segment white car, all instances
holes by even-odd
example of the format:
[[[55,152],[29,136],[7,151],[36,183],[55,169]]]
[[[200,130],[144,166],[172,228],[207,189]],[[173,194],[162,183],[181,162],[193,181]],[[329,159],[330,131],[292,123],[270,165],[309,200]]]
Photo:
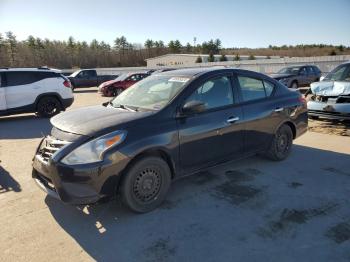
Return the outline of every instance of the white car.
[[[310,91],[312,95],[307,105],[308,109],[308,115],[312,118],[323,118],[343,120],[350,120],[350,62],[342,64],[337,67],[323,78],[323,80],[319,82],[312,83],[310,87]]]
[[[0,68],[0,115],[4,115],[34,112],[43,117],[50,117],[64,110],[72,104],[74,100],[70,81],[57,70],[46,68]]]

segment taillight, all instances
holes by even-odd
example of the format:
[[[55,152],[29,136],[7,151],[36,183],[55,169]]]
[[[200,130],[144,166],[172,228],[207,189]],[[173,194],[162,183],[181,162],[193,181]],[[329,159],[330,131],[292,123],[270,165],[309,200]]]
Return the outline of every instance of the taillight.
[[[307,102],[304,96],[302,95],[300,96],[299,97],[299,102],[301,102],[302,103],[305,108],[307,104]]]
[[[70,81],[66,80],[63,82],[63,85],[68,88],[71,88],[71,84]]]

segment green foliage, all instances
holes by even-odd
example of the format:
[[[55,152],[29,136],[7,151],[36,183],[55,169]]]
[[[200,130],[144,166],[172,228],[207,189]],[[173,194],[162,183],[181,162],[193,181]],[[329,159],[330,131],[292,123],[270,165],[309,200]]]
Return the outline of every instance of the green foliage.
[[[196,60],[195,59],[195,63],[202,63],[202,59],[201,56],[198,56]]]
[[[227,58],[225,54],[222,54],[220,58],[220,60],[221,62],[226,61],[227,61]]]
[[[213,52],[210,52],[208,58],[208,62],[214,62],[215,60],[215,58]]]
[[[234,60],[235,61],[240,61],[240,55],[238,54],[236,54]]]
[[[256,59],[254,55],[251,54],[248,58],[248,60],[255,60]]]

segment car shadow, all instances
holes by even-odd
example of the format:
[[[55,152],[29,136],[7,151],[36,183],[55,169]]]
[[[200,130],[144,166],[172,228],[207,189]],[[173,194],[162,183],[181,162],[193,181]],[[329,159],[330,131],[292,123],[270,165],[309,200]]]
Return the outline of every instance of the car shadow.
[[[287,161],[273,162],[260,157],[254,157],[213,168],[206,172],[178,180],[173,183],[167,199],[161,207],[152,212],[139,215],[126,210],[118,201],[111,201],[106,203],[79,207],[70,206],[48,196],[45,201],[54,219],[92,258],[98,261],[178,261],[185,257],[191,257],[193,261],[225,261],[234,258],[246,258],[250,261],[262,260],[269,261],[272,253],[283,255],[286,250],[284,245],[279,245],[279,240],[295,242],[282,234],[276,241],[263,239],[263,235],[256,234],[258,227],[264,224],[270,225],[267,219],[272,217],[271,212],[280,213],[296,203],[302,205],[315,205],[325,197],[330,201],[342,203],[337,197],[346,198],[345,190],[350,184],[350,173],[347,168],[350,155],[296,145]],[[306,225],[302,232],[306,232],[307,237],[302,237],[300,245],[313,247],[312,243],[330,240],[320,238],[319,231],[325,228],[310,228]],[[289,253],[290,260],[298,260],[300,252]],[[324,252],[332,253],[334,248],[331,244],[329,250],[325,247]],[[300,240],[297,234],[304,234],[297,231],[292,239]],[[346,188],[337,192],[335,185]],[[292,221],[287,226],[297,224]],[[308,260],[305,256],[302,261]],[[348,205],[344,206],[349,211]],[[285,244],[289,247],[294,245]],[[272,197],[278,193],[277,197]]]
[[[39,138],[49,134],[52,127],[51,123],[49,118],[40,118],[33,114],[29,115],[19,115],[4,117],[0,117],[0,127],[1,125],[0,134],[0,139],[22,139]]]
[[[74,89],[74,93],[97,93],[97,89],[93,88],[95,89]]]
[[[21,187],[19,183],[10,175],[8,171],[6,171],[0,164],[0,194],[12,191],[15,192],[19,192],[21,191]]]

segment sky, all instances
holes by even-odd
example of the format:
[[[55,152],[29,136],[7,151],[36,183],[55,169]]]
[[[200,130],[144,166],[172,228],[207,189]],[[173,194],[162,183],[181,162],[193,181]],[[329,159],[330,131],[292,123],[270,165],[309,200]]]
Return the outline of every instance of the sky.
[[[76,40],[89,42],[95,38],[100,41],[104,41],[112,45],[115,38],[124,35],[130,43],[144,43],[146,39],[161,40],[167,43],[171,40],[179,39],[183,45],[189,42],[193,45],[193,38],[197,37],[197,43],[218,38],[222,41],[223,47],[266,47],[270,45],[287,45],[319,43],[350,46],[350,0],[175,0],[171,1],[163,0],[100,0],[96,1],[88,0],[0,0],[0,33],[12,31],[19,40],[25,40],[29,35],[54,40],[65,40],[72,35]]]

